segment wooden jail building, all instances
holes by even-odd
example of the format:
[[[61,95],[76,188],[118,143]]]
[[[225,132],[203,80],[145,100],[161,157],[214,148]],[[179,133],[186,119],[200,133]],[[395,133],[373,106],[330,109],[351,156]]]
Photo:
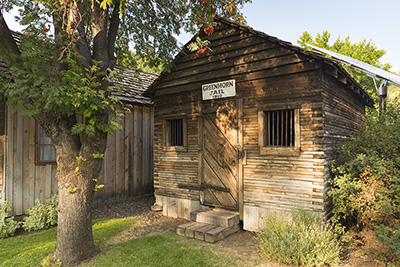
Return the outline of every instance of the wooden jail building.
[[[124,128],[108,136],[107,147],[104,157],[102,173],[98,182],[105,185],[95,193],[95,204],[99,205],[108,201],[118,201],[153,193],[153,109],[151,100],[141,95],[158,75],[147,73],[136,73],[132,70],[120,68],[122,79],[117,81],[116,85],[123,89],[118,94],[114,93],[114,97],[119,97],[125,105],[129,103],[128,110],[123,109],[124,114],[119,122]],[[57,178],[56,153],[51,141],[33,118],[16,113],[12,113],[10,108],[3,99],[0,106],[0,203],[6,200],[12,204],[12,215],[19,215],[34,205],[36,199],[44,200],[50,198],[53,194],[57,194]]]
[[[173,71],[160,75],[144,94],[154,100],[154,133],[155,159],[154,186],[157,205],[162,205],[164,215],[189,219],[190,212],[204,208],[216,208],[239,212],[245,230],[256,230],[261,226],[264,215],[275,210],[289,210],[295,208],[302,208],[320,213],[322,218],[329,214],[331,207],[327,194],[330,164],[335,145],[349,138],[360,127],[365,115],[365,106],[372,106],[374,101],[364,88],[351,77],[345,69],[331,59],[288,43],[248,27],[217,17],[214,33],[208,37],[201,29],[200,37],[211,41],[210,49],[203,53],[190,52],[186,49],[175,57]]]

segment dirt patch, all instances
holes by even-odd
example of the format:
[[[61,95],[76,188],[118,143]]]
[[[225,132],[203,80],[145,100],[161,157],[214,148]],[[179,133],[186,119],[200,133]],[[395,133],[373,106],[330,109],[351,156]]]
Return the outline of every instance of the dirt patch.
[[[150,196],[146,196],[134,200],[121,203],[105,205],[94,209],[93,214],[93,219],[106,218],[126,218],[133,217],[138,220],[132,227],[122,232],[121,234],[110,239],[107,243],[114,244],[127,241],[136,238],[153,234],[164,231],[168,231],[172,232],[176,231],[177,226],[187,221],[185,220],[176,218],[166,217],[162,215],[162,212],[154,212],[150,210],[154,202],[154,197]]]
[[[346,267],[355,266],[367,266],[365,267],[388,266],[381,262],[391,262],[392,266],[398,266],[394,261],[394,256],[391,252],[391,250],[382,244],[377,238],[376,234],[371,229],[365,229],[360,232],[351,231],[347,234],[351,237],[351,241],[348,246],[345,247],[343,252],[343,262],[340,266]]]

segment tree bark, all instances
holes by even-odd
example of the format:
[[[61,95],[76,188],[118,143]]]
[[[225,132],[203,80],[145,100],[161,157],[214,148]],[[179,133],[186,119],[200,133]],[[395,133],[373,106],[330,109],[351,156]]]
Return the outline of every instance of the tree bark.
[[[89,181],[76,182],[72,184],[69,180],[76,180],[77,176],[72,169],[75,168],[73,164],[66,165],[60,164],[58,169],[64,168],[63,174],[59,174],[59,180],[64,180],[64,186],[60,186],[58,194],[59,198],[58,224],[57,233],[57,240],[55,250],[55,257],[60,260],[63,264],[67,266],[76,264],[84,260],[92,257],[95,253],[92,231],[91,211],[92,207],[94,188]]]
[[[104,154],[107,135],[102,133],[91,137],[83,138],[88,140],[82,142],[79,150],[65,151],[62,146],[56,144],[56,150],[58,157],[58,182],[59,206],[58,217],[57,240],[55,250],[55,257],[61,261],[66,266],[73,265],[92,257],[96,251],[93,240],[92,227],[92,207],[95,191],[96,181],[99,177],[103,160],[100,158],[94,158],[93,154],[99,153]]]

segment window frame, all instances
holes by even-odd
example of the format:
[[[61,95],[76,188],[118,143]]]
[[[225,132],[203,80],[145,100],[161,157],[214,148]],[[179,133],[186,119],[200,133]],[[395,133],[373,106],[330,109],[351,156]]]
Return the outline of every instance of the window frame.
[[[52,160],[40,160],[39,157],[39,151],[40,151],[39,147],[45,145],[39,143],[39,125],[36,121],[35,126],[35,164],[38,165],[56,165],[57,163],[57,159]],[[46,146],[50,146],[51,145],[54,147],[54,145],[53,144],[46,144]],[[55,157],[57,158],[57,156]]]
[[[185,115],[172,115],[168,116],[164,116],[163,119],[163,150],[166,151],[187,151],[187,119]],[[169,141],[168,139],[170,135],[169,133],[170,131],[170,126],[169,121],[173,121],[171,120],[182,120],[182,137],[183,145],[179,146],[171,146]]]
[[[300,112],[301,104],[272,104],[258,107],[258,143],[260,151],[260,155],[270,155],[293,156],[299,156],[300,154],[300,119]],[[268,146],[266,143],[266,136],[267,132],[266,125],[266,113],[273,111],[280,111],[283,110],[294,110],[294,146]]]

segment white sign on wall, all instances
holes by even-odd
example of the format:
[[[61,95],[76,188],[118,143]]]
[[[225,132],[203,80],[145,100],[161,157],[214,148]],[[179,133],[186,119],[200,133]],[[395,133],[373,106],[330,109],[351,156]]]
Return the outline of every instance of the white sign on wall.
[[[202,99],[205,100],[216,99],[220,98],[231,97],[236,95],[236,89],[235,80],[226,80],[228,81],[224,81],[208,84],[202,85]]]

